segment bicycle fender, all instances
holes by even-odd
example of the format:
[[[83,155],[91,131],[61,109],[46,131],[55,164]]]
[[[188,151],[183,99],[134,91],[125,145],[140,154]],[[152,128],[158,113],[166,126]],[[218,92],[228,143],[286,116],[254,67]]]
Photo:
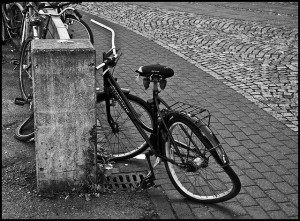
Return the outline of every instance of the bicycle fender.
[[[210,129],[207,125],[200,120],[196,123],[197,125],[200,129],[200,131],[204,138],[205,138],[211,143],[212,147],[210,153],[211,151],[211,153],[219,164],[223,167],[229,164],[229,159],[227,155],[219,141],[215,135]]]
[[[201,134],[214,146],[219,145],[220,143],[216,136],[215,135],[207,125],[201,120],[199,120],[196,124],[200,129]]]
[[[222,146],[219,141],[215,135],[207,125],[201,120],[194,120],[195,125],[198,127],[201,134],[206,141],[207,139],[207,143],[210,143],[211,145],[210,151],[216,160],[222,167],[227,165],[229,164],[229,160]],[[174,111],[172,114],[172,111],[167,111],[164,117],[165,122],[166,122],[172,119],[172,116],[174,116]],[[193,120],[193,119],[186,115],[181,113],[176,113],[184,116],[189,119]]]
[[[19,3],[15,3],[13,4],[20,8],[21,12],[24,10],[23,6]]]

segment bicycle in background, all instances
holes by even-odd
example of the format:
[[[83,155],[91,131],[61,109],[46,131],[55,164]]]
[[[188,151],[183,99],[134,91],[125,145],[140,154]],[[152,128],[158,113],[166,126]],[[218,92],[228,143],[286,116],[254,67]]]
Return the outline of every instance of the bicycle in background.
[[[21,46],[29,36],[37,39],[55,38],[55,34],[51,32],[49,28],[49,24],[51,21],[51,16],[59,17],[65,26],[71,39],[89,39],[93,45],[94,41],[92,32],[90,28],[82,19],[82,15],[75,9],[71,7],[64,8],[64,7],[74,3],[70,2],[64,3],[51,3],[47,5],[45,3],[41,3],[37,5],[33,2],[29,2],[24,8],[23,13],[24,14],[22,23],[21,34]],[[53,9],[56,13],[45,13],[42,9]]]
[[[24,7],[23,13],[24,13],[22,29],[21,30],[21,41],[22,43],[20,56],[19,75],[19,84],[22,98],[15,98],[15,104],[20,105],[29,104],[29,117],[24,120],[16,129],[15,138],[21,141],[27,141],[32,139],[34,135],[32,124],[33,122],[33,112],[32,107],[33,101],[33,84],[31,52],[31,43],[33,39],[39,39],[54,38],[54,34],[50,32],[49,25],[51,21],[51,17],[57,17],[61,18],[67,28],[69,34],[73,39],[78,38],[89,39],[93,44],[93,34],[89,27],[81,19],[81,14],[75,9],[71,7],[64,8],[63,7],[72,3],[54,3],[50,5],[40,4],[37,7],[34,3],[30,2]],[[41,9],[56,9],[55,13],[46,13]],[[32,127],[27,128],[30,123]],[[61,11],[58,14],[57,11]]]
[[[1,32],[2,42],[5,42],[11,40],[15,46],[16,48],[20,48],[18,43],[20,40],[20,36],[22,23],[22,19],[23,15],[22,14],[23,8],[22,4],[15,2],[11,3],[1,4],[1,10],[2,16],[1,14],[2,23]]]

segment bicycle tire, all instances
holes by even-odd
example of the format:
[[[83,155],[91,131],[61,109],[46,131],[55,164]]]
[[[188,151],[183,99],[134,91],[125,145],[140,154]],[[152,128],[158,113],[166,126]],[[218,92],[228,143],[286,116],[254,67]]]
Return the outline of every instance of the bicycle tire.
[[[28,141],[34,137],[34,114],[35,113],[31,112],[30,116],[27,118],[16,128],[14,136],[17,140],[24,142]]]
[[[1,4],[1,9],[3,18],[8,22],[10,20],[10,16],[8,15],[7,4]]]
[[[1,29],[1,40],[2,44],[6,41],[8,40],[8,35],[6,26],[4,20],[3,16],[1,16],[1,24],[2,22]]]
[[[170,179],[172,183],[179,192],[188,199],[202,203],[216,203],[228,200],[236,196],[239,192],[241,188],[240,180],[229,164],[222,166],[218,163],[214,156],[218,155],[210,142],[210,141],[204,137],[201,131],[201,128],[196,125],[192,119],[183,114],[178,113],[174,113],[171,119],[167,122],[167,126],[171,132],[172,136],[177,144],[184,144],[182,145],[177,145],[180,151],[180,153],[185,155],[185,164],[195,169],[184,169],[179,167],[172,163],[165,161],[165,166]],[[180,158],[176,156],[176,151],[168,141],[164,148],[165,155],[179,163],[181,163]],[[207,162],[195,152],[203,152],[207,150],[206,155],[210,155]]]
[[[79,19],[73,15],[69,14],[66,14],[65,18],[64,23],[65,24],[69,35],[71,39],[88,39],[90,40],[93,45],[94,43],[94,41],[93,34],[89,26],[81,19]]]
[[[21,95],[23,99],[28,100],[28,99],[33,97],[33,88],[32,75],[31,46],[32,37],[30,37],[26,39],[22,45],[21,50],[20,58],[19,73],[19,84]]]
[[[126,113],[119,104],[115,101],[113,97],[110,97],[111,110],[110,112],[113,118],[119,127],[119,132],[113,132],[107,120],[106,109],[106,105],[105,100],[107,95],[103,91],[97,95],[96,113],[97,119],[97,126],[100,126],[100,131],[97,135],[97,144],[106,149],[112,155],[111,160],[116,161],[125,160],[134,157],[147,149],[147,145],[135,126]],[[134,95],[130,94],[125,94],[127,98],[132,105],[138,115],[139,118],[145,126],[152,130],[153,122],[151,116],[151,112],[146,102],[140,98]]]

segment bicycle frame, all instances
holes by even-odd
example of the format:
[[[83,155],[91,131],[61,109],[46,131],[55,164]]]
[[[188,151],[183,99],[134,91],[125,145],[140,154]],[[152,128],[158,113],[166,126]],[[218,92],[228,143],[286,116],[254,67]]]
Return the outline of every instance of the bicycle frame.
[[[162,134],[167,134],[167,136],[177,152],[180,153],[176,143],[170,133],[164,121],[164,117],[166,120],[170,117],[167,115],[163,117],[159,109],[159,104],[160,100],[168,109],[169,107],[158,95],[158,81],[154,81],[153,96],[153,101],[149,104],[151,108],[151,116],[153,120],[153,130],[148,130],[138,118],[133,107],[127,99],[122,90],[110,72],[110,68],[105,64],[105,60],[112,54],[117,55],[116,50],[115,43],[115,35],[114,30],[92,19],[91,21],[96,24],[110,31],[112,35],[112,47],[107,53],[103,53],[103,63],[95,68],[97,70],[103,67],[103,72],[104,92],[108,95],[106,101],[106,107],[107,119],[112,129],[115,130],[114,123],[113,119],[110,114],[110,105],[109,100],[110,94],[108,93],[113,93],[117,100],[121,106],[125,111],[140,133],[146,142],[146,143],[154,153],[157,156],[176,165],[185,167],[184,160],[181,154],[180,155],[182,165],[169,158],[165,157],[162,152],[163,136]],[[144,130],[144,129],[152,133],[149,138]],[[160,116],[160,120],[158,120],[158,113]]]
[[[174,140],[165,122],[167,122],[173,115],[171,108],[158,95],[159,91],[158,88],[158,84],[160,80],[160,76],[152,73],[153,91],[153,99],[147,103],[150,105],[151,112],[151,116],[153,120],[153,130],[148,130],[139,119],[133,108],[116,81],[110,72],[109,64],[113,64],[112,66],[116,65],[115,60],[119,57],[116,52],[115,41],[115,33],[112,29],[92,19],[92,22],[108,30],[112,33],[112,47],[108,52],[103,54],[103,63],[97,66],[96,65],[96,70],[103,68],[104,91],[107,95],[106,104],[107,119],[113,131],[116,130],[116,124],[110,114],[110,93],[114,93],[113,94],[121,106],[125,111],[146,142],[142,145],[147,145],[156,156],[164,160],[181,167],[186,168],[186,163],[178,147],[179,146],[189,148]],[[176,152],[182,163],[178,163],[171,159],[166,157],[162,151],[163,147],[165,141],[171,142]],[[205,125],[205,131],[203,135],[206,139],[212,142],[213,145],[212,149],[216,149],[220,146],[218,141],[211,131]],[[217,153],[222,157],[215,156],[218,160],[217,161],[223,166],[229,163],[227,160],[221,160],[222,158],[227,159],[220,148],[221,153]],[[166,108],[163,115],[159,107],[159,103],[165,104]],[[149,138],[144,130],[152,132]],[[185,129],[181,126],[184,132],[188,136],[190,136]],[[111,58],[110,58],[111,54],[115,55]],[[151,165],[148,157],[149,166]],[[204,152],[210,151],[208,150]]]
[[[167,134],[177,153],[180,153],[176,143],[167,128],[163,118],[159,121],[158,119],[158,115],[160,111],[158,104],[161,102],[168,108],[169,107],[158,95],[157,83],[155,84],[156,86],[153,91],[153,95],[154,101],[150,104],[151,108],[151,113],[153,121],[153,130],[150,131],[138,118],[133,107],[131,105],[124,94],[124,93],[108,69],[104,68],[103,76],[104,84],[104,91],[109,95],[109,93],[113,93],[119,103],[126,112],[129,117],[132,121],[146,142],[144,145],[148,145],[155,155],[166,161],[168,161],[176,165],[185,167],[183,156],[178,156],[181,158],[182,164],[177,163],[172,159],[166,157],[161,151],[163,147],[163,139],[162,134]],[[107,95],[106,103],[106,107],[107,119],[113,130],[114,127],[114,123],[113,119],[110,114],[110,110],[109,97]],[[144,130],[151,132],[150,137],[146,134]],[[168,119],[168,116],[165,118]]]

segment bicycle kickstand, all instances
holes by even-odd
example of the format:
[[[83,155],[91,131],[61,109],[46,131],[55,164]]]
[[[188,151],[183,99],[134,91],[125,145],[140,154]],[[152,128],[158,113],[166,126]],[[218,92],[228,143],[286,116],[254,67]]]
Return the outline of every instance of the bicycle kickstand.
[[[148,176],[144,177],[140,183],[140,187],[143,189],[147,189],[152,187],[156,184],[154,183],[155,177],[153,168],[159,163],[159,161],[156,161],[155,165],[154,166],[154,167],[152,165],[150,161],[150,156],[154,154],[152,153],[150,149],[149,151],[145,153],[146,158],[149,166],[150,170],[147,175]]]

